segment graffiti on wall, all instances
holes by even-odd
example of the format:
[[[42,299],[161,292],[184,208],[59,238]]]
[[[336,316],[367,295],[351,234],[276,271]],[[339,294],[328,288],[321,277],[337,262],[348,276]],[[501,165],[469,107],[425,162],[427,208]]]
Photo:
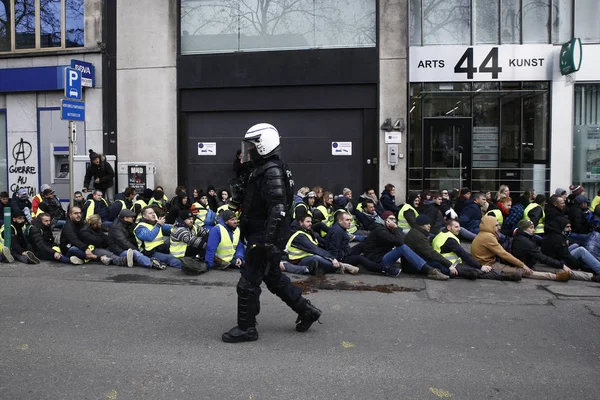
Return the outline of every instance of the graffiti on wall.
[[[8,158],[9,185],[10,195],[22,188],[27,189],[30,198],[37,194],[38,178],[37,133],[26,134],[28,133],[19,133],[9,137]]]

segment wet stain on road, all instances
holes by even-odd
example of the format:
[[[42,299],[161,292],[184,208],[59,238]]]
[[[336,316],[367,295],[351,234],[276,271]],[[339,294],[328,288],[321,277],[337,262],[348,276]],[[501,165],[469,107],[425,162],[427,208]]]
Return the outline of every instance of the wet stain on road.
[[[357,291],[373,291],[381,293],[406,292],[420,292],[422,289],[409,288],[396,285],[397,284],[388,284],[370,285],[360,282],[336,281],[326,276],[312,276],[305,280],[298,280],[291,282],[296,286],[302,289],[303,294],[315,293],[321,290]]]

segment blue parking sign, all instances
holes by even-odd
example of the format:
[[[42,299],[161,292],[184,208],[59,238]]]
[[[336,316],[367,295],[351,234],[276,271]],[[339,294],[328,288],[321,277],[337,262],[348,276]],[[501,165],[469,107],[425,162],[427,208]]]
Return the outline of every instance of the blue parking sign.
[[[65,93],[65,99],[82,100],[82,88],[81,73],[76,69],[66,67],[65,70],[65,77],[64,81]]]

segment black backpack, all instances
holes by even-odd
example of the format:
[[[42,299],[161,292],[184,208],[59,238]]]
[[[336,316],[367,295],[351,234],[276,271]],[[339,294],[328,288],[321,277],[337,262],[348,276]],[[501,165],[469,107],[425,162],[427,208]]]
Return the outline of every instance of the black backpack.
[[[194,257],[181,257],[182,267],[182,273],[189,275],[199,275],[208,271],[208,265],[205,261],[201,261]]]

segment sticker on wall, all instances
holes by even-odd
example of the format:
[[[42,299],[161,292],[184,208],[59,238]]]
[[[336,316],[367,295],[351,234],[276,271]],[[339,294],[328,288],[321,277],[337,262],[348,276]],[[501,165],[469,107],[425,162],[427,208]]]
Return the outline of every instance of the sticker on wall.
[[[198,145],[198,155],[201,156],[216,156],[216,142],[199,142]]]
[[[332,155],[337,156],[351,156],[352,154],[352,142],[332,142],[331,148],[332,154]]]
[[[7,156],[8,160],[9,184],[10,195],[20,189],[26,189],[29,197],[32,198],[37,194],[38,182],[38,175],[37,132],[22,132],[8,135],[8,152]]]

